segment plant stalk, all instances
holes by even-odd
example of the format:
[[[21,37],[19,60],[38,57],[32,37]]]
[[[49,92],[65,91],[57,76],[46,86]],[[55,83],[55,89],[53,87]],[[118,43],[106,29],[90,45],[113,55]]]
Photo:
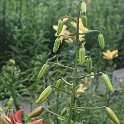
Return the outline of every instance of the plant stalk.
[[[75,107],[75,94],[76,86],[78,82],[77,67],[78,69],[78,57],[79,45],[78,47],[79,43],[79,24],[80,10],[80,5],[81,1],[79,1],[79,4],[77,10],[78,11],[77,14],[77,27],[76,38],[76,42],[75,57],[74,65],[73,80],[73,84],[71,97],[71,101],[69,113],[69,117],[67,121],[67,124],[71,124],[71,120],[75,121],[74,120],[74,112],[73,108]]]

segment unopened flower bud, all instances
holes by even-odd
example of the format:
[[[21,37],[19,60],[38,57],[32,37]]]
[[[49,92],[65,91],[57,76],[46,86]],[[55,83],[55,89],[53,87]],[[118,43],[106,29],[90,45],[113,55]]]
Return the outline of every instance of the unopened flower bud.
[[[61,40],[59,38],[57,38],[54,43],[53,51],[55,54],[58,50],[60,46],[61,42]]]
[[[11,65],[15,65],[15,60],[14,59],[10,59],[8,63]]]
[[[79,64],[82,65],[84,64],[85,60],[85,48],[80,48],[79,51]]]
[[[114,90],[111,82],[108,76],[109,75],[107,75],[103,73],[102,76],[101,76],[104,83],[107,89],[111,92],[115,91]]]
[[[0,121],[4,124],[11,124],[11,120],[4,114],[0,114]]]
[[[86,12],[86,5],[84,1],[83,1],[81,5],[82,12],[85,16]]]
[[[49,65],[47,63],[43,65],[37,77],[38,78],[42,78],[47,72],[49,68]]]
[[[100,46],[103,50],[105,46],[104,36],[100,33],[98,36],[99,47]]]
[[[57,34],[58,36],[61,32],[63,28],[63,22],[64,21],[60,20],[58,22]]]
[[[88,16],[84,15],[80,17],[82,18],[81,19],[84,27],[87,27],[87,17]]]
[[[120,124],[120,122],[115,113],[108,107],[106,107],[106,112],[110,119],[116,124]]]
[[[28,117],[30,118],[38,116],[42,113],[42,106],[38,107],[35,109],[30,113],[29,113]]]
[[[10,98],[8,102],[8,106],[10,107],[11,106],[13,102],[13,98]]]
[[[47,100],[46,99],[50,94],[52,91],[52,87],[50,86],[48,86],[41,94],[36,102],[37,103],[41,103],[45,101],[43,100]]]
[[[86,68],[88,72],[91,72],[93,67],[92,66],[92,60],[89,56],[89,58],[87,58],[86,63]]]

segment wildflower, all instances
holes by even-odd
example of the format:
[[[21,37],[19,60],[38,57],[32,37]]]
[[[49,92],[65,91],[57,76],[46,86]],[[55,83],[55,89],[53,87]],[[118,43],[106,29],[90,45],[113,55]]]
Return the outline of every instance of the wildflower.
[[[105,52],[103,52],[103,56],[104,54],[103,58],[110,60],[111,60],[116,57],[118,56],[118,50],[114,50],[112,51],[108,50]]]
[[[59,38],[61,41],[64,40],[66,40],[64,41],[70,44],[74,43],[73,42],[72,38],[68,36],[71,34],[67,29],[67,27],[68,26],[64,25],[63,26],[61,33],[58,35],[57,34],[56,32],[55,36],[60,36],[59,37]],[[57,27],[59,26],[54,25],[53,27],[57,32]]]
[[[77,96],[79,96],[83,93],[84,93],[87,88],[86,86],[85,88],[83,84],[79,84],[79,86],[77,90],[76,91]]]

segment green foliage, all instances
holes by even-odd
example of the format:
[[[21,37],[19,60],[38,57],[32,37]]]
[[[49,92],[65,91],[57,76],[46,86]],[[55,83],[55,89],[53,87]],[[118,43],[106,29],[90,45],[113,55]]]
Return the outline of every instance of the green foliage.
[[[54,31],[52,26],[57,23],[57,19],[58,19],[62,16],[69,14],[70,15],[75,15],[76,11],[76,7],[74,5],[78,3],[75,1],[65,1],[67,0],[61,1],[51,0],[47,1],[35,0],[37,1],[11,0],[12,1],[1,0],[0,3],[0,17],[1,15],[0,22],[0,39],[1,45],[0,49],[4,52],[1,53],[1,65],[6,60],[9,58],[13,57],[16,61],[19,66],[23,69],[28,67],[30,58],[38,54],[42,54],[43,52],[47,50],[51,51],[54,38]],[[123,17],[123,7],[121,3],[123,1],[109,0],[111,1],[104,0],[106,1],[102,1],[94,0],[96,1],[91,1],[91,2],[88,6],[88,27],[92,29],[100,29],[105,37],[105,42],[106,40],[107,45],[106,49],[111,49],[111,50],[120,48],[121,56],[123,56],[122,50],[123,49],[119,47],[123,45],[122,44],[121,41],[123,32],[122,27],[123,29],[122,22],[121,24]],[[97,38],[92,35],[90,35],[88,41],[87,46],[88,50],[92,48],[91,53],[94,57],[95,61],[98,61],[99,65],[103,65],[103,66],[99,67],[103,69],[104,63],[99,59],[98,58],[102,56],[102,53],[98,54],[97,52],[97,46],[99,45],[94,45],[93,49],[91,44],[95,42]],[[122,57],[119,59],[123,59]],[[96,56],[97,53],[98,55]]]
[[[29,92],[28,91],[23,84],[22,80],[21,79],[21,70],[15,65],[15,61],[11,59],[11,61],[10,59],[4,67],[3,65],[2,72],[0,74],[0,81],[1,85],[0,90],[1,94],[0,95],[0,99],[4,100],[5,99],[10,97],[11,95],[14,100],[15,106],[17,110],[19,106],[18,105],[18,101],[22,99],[22,96],[29,96]]]
[[[24,0],[12,0],[8,1],[4,0],[0,0],[0,44],[1,42],[0,51],[1,49],[0,58],[1,70],[0,77],[0,81],[1,85],[0,90],[0,99],[2,100],[10,97],[10,94],[14,99],[14,103],[18,102],[18,100],[22,99],[22,96],[31,96],[30,104],[34,102],[34,100],[38,98],[38,94],[42,91],[49,85],[55,86],[54,85],[59,78],[66,80],[61,88],[62,90],[55,88],[53,92],[43,105],[61,116],[61,111],[65,108],[69,111],[69,105],[70,99],[66,93],[71,90],[70,86],[66,81],[72,84],[72,69],[62,67],[63,64],[70,67],[74,65],[74,52],[75,46],[67,46],[67,43],[63,42],[60,46],[56,54],[52,52],[53,43],[55,39],[55,32],[52,25],[57,24],[57,20],[61,17],[67,15],[72,16],[76,16],[76,10],[77,0],[72,1],[62,0],[64,1],[56,0],[32,0],[28,1]],[[123,27],[123,8],[122,1],[110,0],[91,0],[91,2],[88,6],[88,11],[87,15],[88,21],[88,29],[99,29],[103,34],[105,38],[106,45],[105,49],[119,49],[121,53],[118,63],[121,68],[123,64],[123,48],[122,35],[124,34]],[[76,97],[76,105],[78,106],[82,105],[83,109],[77,110],[75,113],[76,116],[75,119],[78,123],[95,124],[104,123],[109,124],[112,122],[107,119],[103,109],[98,106],[104,106],[108,105],[108,99],[109,95],[106,93],[102,93],[101,94],[99,84],[97,79],[90,84],[88,86],[86,92],[81,95]],[[91,56],[93,60],[93,71],[98,72],[104,69],[109,66],[108,62],[102,59],[103,53],[102,55],[103,50],[100,50],[97,40],[97,33],[94,33],[86,35],[86,49],[88,50],[86,54]],[[123,114],[124,113],[122,104],[124,101],[123,97],[124,93],[123,89],[119,89],[113,93],[110,99],[109,105],[114,109],[122,123],[124,123]],[[42,115],[45,123],[63,123],[63,119],[60,117],[56,118],[55,114],[44,111]],[[37,79],[38,72],[39,72],[42,66],[46,61],[50,64],[50,69],[47,75],[41,79]],[[81,76],[85,71],[85,67],[78,66],[78,74]],[[16,65],[9,64],[9,58],[14,58]],[[68,113],[63,116],[68,118]],[[95,111],[90,108],[96,108]],[[78,82],[82,84],[82,80]],[[122,62],[120,64],[120,59]],[[119,107],[122,106],[122,109]],[[64,94],[63,89],[65,92]]]
[[[13,57],[16,61],[19,66],[23,69],[28,68],[29,60],[34,56],[38,54],[42,54],[43,52],[47,50],[51,51],[51,49],[52,41],[54,37],[53,29],[52,25],[56,23],[56,19],[57,19],[61,16],[66,15],[70,9],[71,2],[61,1],[52,0],[46,1],[38,0],[34,1],[16,0],[7,1],[5,0],[1,0],[0,3],[0,17],[1,15],[0,22],[0,41],[2,45],[0,49],[4,51],[1,54],[1,59],[3,59],[5,54],[6,55],[7,59]]]

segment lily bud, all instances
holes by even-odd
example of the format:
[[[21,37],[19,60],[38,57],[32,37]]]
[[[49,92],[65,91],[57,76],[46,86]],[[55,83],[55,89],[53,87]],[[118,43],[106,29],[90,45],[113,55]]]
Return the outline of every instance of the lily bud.
[[[104,36],[100,33],[98,36],[98,38],[99,46],[103,49],[105,46]]]
[[[111,82],[108,76],[109,75],[103,74],[102,75],[102,79],[105,85],[110,92],[113,92],[114,90]]]
[[[41,106],[39,107],[38,107],[35,109],[30,113],[29,113],[28,117],[30,118],[35,117],[41,114],[42,110],[42,106]]]
[[[87,27],[87,16],[85,15],[84,14],[81,18],[82,22],[84,27]]]
[[[63,22],[64,21],[60,20],[58,22],[57,34],[58,36],[61,32],[63,28]]]
[[[84,64],[85,60],[85,48],[80,48],[79,51],[79,64],[82,65]]]
[[[108,107],[106,107],[106,112],[110,119],[116,124],[120,124],[120,122],[115,113]]]
[[[37,77],[38,78],[42,78],[47,72],[49,68],[49,65],[47,63],[43,65]]]
[[[13,98],[10,98],[8,102],[8,106],[11,106],[13,102]]]
[[[92,60],[89,56],[89,58],[87,58],[86,63],[86,68],[88,72],[91,72],[93,67],[92,66]]]
[[[81,5],[82,12],[85,16],[86,12],[86,5],[84,1],[83,1]]]
[[[3,124],[11,124],[11,120],[4,114],[0,114],[0,119]]]
[[[40,103],[44,102],[45,99],[46,101],[46,99],[50,94],[52,91],[52,87],[50,86],[48,86],[41,94],[36,102],[37,104]]]
[[[56,53],[58,51],[61,41],[59,38],[57,38],[54,43],[53,52]]]

